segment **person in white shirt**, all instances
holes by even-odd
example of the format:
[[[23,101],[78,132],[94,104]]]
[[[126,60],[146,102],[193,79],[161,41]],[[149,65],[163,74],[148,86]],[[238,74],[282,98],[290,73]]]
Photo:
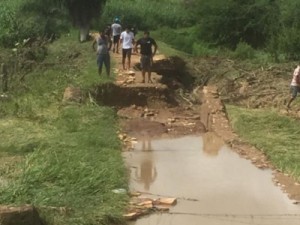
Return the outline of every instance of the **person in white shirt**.
[[[290,86],[291,96],[291,97],[287,105],[288,110],[290,107],[290,105],[294,100],[297,96],[300,91],[300,62],[299,64],[294,71],[292,81]]]
[[[120,38],[120,42],[122,45],[122,60],[123,68],[124,70],[128,69],[129,70],[131,66],[131,56],[132,50],[134,43],[134,36],[133,32],[131,32],[129,27],[126,27],[125,31],[122,32]],[[128,61],[127,63],[127,67],[126,69],[125,64],[126,56]]]
[[[120,24],[120,20],[116,18],[114,21],[114,22],[111,26],[112,33],[113,39],[113,52],[114,52],[118,53],[119,51],[119,44],[120,36],[122,29],[121,25]]]

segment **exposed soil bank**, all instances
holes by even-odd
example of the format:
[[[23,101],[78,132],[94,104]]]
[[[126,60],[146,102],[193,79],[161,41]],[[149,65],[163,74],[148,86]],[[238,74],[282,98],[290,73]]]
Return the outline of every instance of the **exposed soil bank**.
[[[178,103],[174,97],[174,94],[167,86],[163,85],[152,86],[139,84],[139,85],[122,86],[113,84],[104,84],[96,87],[93,94],[99,103],[110,106],[121,107],[127,107],[132,105],[141,106],[147,106],[151,107],[159,104],[176,106]]]

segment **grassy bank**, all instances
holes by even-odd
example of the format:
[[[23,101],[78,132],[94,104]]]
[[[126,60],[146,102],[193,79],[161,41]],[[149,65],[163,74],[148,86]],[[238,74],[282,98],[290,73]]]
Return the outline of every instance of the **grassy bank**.
[[[120,152],[121,146],[116,134],[118,129],[116,112],[110,108],[99,106],[89,102],[82,104],[73,104],[65,105],[61,103],[64,90],[66,86],[72,85],[86,91],[92,86],[98,83],[111,82],[114,78],[98,77],[95,61],[95,55],[92,51],[91,43],[79,44],[77,40],[77,32],[64,37],[50,45],[47,59],[35,70],[26,76],[25,83],[26,89],[11,90],[12,100],[8,102],[1,102],[0,119],[0,132],[1,136],[0,151],[0,162],[4,162],[0,167],[0,204],[34,204],[39,208],[49,224],[109,224],[121,220],[122,211],[126,205],[127,197],[112,193],[113,188],[127,188],[127,183],[124,166]],[[63,211],[54,209],[58,207],[64,207],[71,210]]]
[[[299,136],[300,131],[299,130],[300,122],[289,117],[280,115],[276,112],[271,110],[258,110],[248,109],[227,105],[227,110],[234,129],[242,138],[264,152],[275,166],[281,170],[290,174],[300,181],[300,166],[299,168],[300,156],[299,148],[300,142]]]

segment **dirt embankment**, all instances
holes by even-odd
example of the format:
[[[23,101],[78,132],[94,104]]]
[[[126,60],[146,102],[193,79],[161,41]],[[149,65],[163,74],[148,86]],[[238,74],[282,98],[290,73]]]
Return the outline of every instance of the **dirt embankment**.
[[[202,58],[191,60],[187,66],[193,71],[191,72],[196,74],[196,82],[203,86],[208,84],[217,86],[221,97],[224,102],[251,108],[259,108],[268,107],[283,108],[289,94],[289,84],[291,80],[293,70],[295,67],[295,63],[286,63],[271,65],[261,66],[261,64],[255,64],[214,57],[209,57],[205,58]]]

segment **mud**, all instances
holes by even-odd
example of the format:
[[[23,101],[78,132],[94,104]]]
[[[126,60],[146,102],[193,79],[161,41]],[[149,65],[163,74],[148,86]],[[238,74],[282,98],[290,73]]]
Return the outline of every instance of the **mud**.
[[[156,197],[163,196],[174,197],[178,199],[178,204],[166,214],[158,214],[143,218],[132,224],[138,225],[149,224],[179,224],[204,224],[208,225],[219,224],[225,225],[238,224],[283,225],[281,224],[300,225],[300,206],[295,204],[277,187],[272,183],[272,170],[260,170],[249,161],[241,157],[223,144],[225,143],[211,132],[203,136],[189,136],[173,139],[151,139],[139,142],[135,146],[135,151],[124,153],[125,160],[130,170],[130,190],[142,192],[145,197]]]

